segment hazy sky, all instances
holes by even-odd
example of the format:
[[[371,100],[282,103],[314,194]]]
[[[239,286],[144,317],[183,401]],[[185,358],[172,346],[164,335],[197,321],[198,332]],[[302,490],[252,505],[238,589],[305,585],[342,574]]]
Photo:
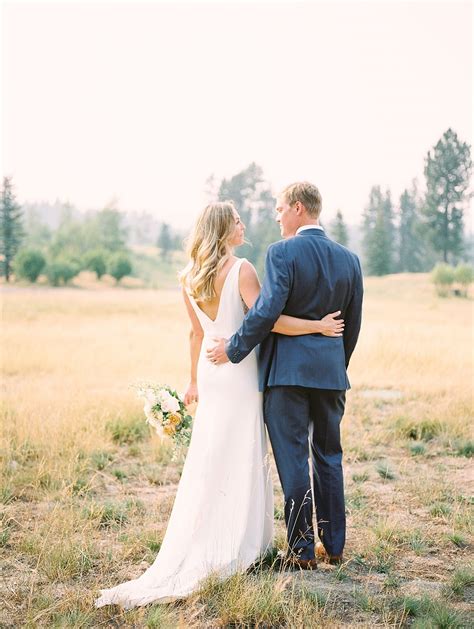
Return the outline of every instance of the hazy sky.
[[[448,127],[453,127],[464,140],[472,142],[472,6],[470,2],[223,2],[211,3],[153,2],[3,3],[3,79],[2,146],[3,173],[13,175],[19,201],[67,199],[81,209],[100,208],[116,196],[120,210],[146,210],[178,227],[187,227],[204,203],[204,185],[208,175],[231,176],[255,160],[261,166],[275,191],[294,180],[309,179],[320,187],[326,218],[340,208],[350,222],[357,222],[373,183],[390,187],[395,198],[417,176],[422,184],[424,155]]]

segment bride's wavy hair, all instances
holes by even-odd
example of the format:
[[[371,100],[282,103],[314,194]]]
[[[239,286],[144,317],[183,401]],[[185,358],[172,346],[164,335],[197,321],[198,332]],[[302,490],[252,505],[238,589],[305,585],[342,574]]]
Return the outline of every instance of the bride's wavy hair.
[[[195,300],[208,301],[216,297],[215,284],[216,277],[226,261],[230,253],[229,239],[235,227],[235,208],[232,201],[225,201],[213,203],[205,207],[197,219],[195,226],[186,244],[187,253],[190,259],[188,265],[179,275],[180,282],[187,288]]]

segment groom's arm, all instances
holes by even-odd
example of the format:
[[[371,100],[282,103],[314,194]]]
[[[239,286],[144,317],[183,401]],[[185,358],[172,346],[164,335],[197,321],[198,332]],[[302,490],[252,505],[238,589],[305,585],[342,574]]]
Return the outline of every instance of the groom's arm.
[[[344,344],[346,368],[348,367],[351,356],[355,348],[358,339],[361,326],[363,291],[363,279],[361,267],[358,258],[356,258],[356,267],[353,294],[350,302],[344,314],[345,325],[344,336]]]
[[[271,244],[267,252],[265,263],[265,275],[260,294],[252,308],[248,312],[240,328],[229,340],[226,344],[225,349],[227,356],[231,362],[238,363],[244,359],[271,331],[286,305],[292,281],[291,272],[285,256],[283,241]]]

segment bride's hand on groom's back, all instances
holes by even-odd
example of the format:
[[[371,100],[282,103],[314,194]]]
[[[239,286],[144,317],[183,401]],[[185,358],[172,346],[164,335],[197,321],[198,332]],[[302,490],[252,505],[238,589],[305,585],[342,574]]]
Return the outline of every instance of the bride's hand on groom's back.
[[[330,337],[339,337],[343,336],[344,328],[344,320],[336,317],[338,317],[341,315],[341,311],[336,311],[336,312],[328,314],[320,320],[313,323],[317,324],[317,332]]]
[[[197,403],[199,400],[197,384],[192,382],[188,385],[188,386],[183,399],[185,405],[187,406],[195,402]]]

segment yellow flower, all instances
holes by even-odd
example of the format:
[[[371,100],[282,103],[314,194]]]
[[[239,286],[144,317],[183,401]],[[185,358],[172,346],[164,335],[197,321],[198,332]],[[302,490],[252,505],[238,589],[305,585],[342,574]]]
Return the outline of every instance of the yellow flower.
[[[174,426],[176,426],[180,424],[181,422],[181,416],[177,413],[170,413],[167,418],[169,423]]]
[[[168,436],[172,436],[175,434],[176,430],[174,425],[167,425],[163,427],[163,429],[164,433]]]

